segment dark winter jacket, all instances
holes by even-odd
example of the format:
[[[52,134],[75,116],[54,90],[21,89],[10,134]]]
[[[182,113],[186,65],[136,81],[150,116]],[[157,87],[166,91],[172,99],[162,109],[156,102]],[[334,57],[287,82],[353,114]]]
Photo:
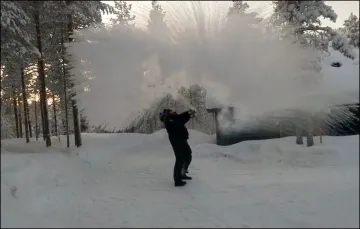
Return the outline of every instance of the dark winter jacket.
[[[185,125],[189,120],[191,117],[188,111],[187,111],[180,114],[172,113],[167,114],[167,116],[164,121],[165,127],[168,133],[170,141],[183,141],[188,139],[189,138],[189,134],[187,129]]]

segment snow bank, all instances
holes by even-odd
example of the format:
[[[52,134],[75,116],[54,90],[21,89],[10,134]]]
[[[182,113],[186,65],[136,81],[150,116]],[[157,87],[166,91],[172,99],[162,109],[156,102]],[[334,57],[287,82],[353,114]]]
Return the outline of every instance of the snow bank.
[[[315,146],[311,147],[306,147],[306,145],[295,145],[295,141],[294,137],[288,137],[279,139],[248,141],[241,142],[230,146],[223,147],[211,144],[205,144],[197,145],[194,150],[198,156],[224,157],[234,160],[243,164],[256,164],[278,166],[282,165],[300,167],[311,167],[334,166],[342,166],[359,167],[359,135],[343,137],[335,137],[327,136],[323,137],[323,143],[320,145],[319,137],[315,137]],[[342,146],[346,145],[346,151]]]
[[[320,144],[319,137],[315,137],[315,145],[312,147],[306,147],[306,139],[304,145],[296,145],[294,137],[289,137],[278,139],[246,141],[228,146],[219,146],[215,144],[215,136],[206,134],[193,130],[189,130],[190,137],[189,142],[193,149],[193,155],[201,157],[221,157],[230,159],[240,163],[249,165],[258,164],[272,166],[278,166],[282,165],[300,167],[346,166],[352,167],[359,166],[359,135],[341,137],[323,136],[323,143]],[[166,155],[172,155],[172,150],[166,130],[163,129],[152,134],[120,133],[122,134],[84,134],[84,147],[80,149],[75,148],[65,149],[65,141],[59,142],[53,141],[53,146],[50,148],[45,148],[41,142],[34,142],[24,145],[23,139],[10,139],[2,141],[2,154],[15,153],[20,155],[25,153],[40,154],[53,154],[59,152],[64,153],[64,155],[78,155],[81,157],[93,157],[102,158],[107,162],[109,158],[116,157],[123,152],[138,154],[156,151],[164,151]],[[346,144],[346,151],[342,148]],[[98,156],[100,155],[105,156],[105,153],[107,158]],[[101,152],[104,148],[105,152]]]

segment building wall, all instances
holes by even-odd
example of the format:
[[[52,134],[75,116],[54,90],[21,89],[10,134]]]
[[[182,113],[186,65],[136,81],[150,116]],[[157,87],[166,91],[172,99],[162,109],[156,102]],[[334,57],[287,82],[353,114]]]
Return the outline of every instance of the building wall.
[[[247,130],[238,130],[234,131],[224,130],[218,127],[216,132],[217,142],[218,145],[231,145],[242,141],[271,139],[289,136],[296,136],[295,127],[295,123],[298,119],[298,117],[273,117],[270,119],[264,120],[259,122],[259,125]],[[355,104],[351,105],[343,105],[346,106],[355,106],[348,109],[353,113],[353,117],[346,119],[337,119],[330,122],[315,122],[314,127],[314,136],[324,135],[335,136],[355,135],[360,133],[359,120],[360,120],[359,109],[359,104]],[[221,109],[214,110],[211,111],[214,112],[216,117],[218,117],[218,113],[220,113]],[[336,110],[332,110],[328,117],[330,120],[335,111]],[[303,130],[303,136],[306,136],[306,130]],[[266,122],[266,125],[262,125],[261,122]],[[278,120],[279,125],[275,125]],[[320,120],[320,118],[316,118],[316,120]],[[216,120],[217,124],[218,120]]]

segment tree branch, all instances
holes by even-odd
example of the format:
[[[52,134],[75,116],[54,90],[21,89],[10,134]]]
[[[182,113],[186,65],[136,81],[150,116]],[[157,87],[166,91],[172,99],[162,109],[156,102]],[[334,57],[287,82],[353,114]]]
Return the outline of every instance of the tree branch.
[[[297,28],[296,27],[295,32],[296,34],[305,32],[306,31],[316,31],[321,30],[327,32],[332,36],[338,35],[337,34],[331,27],[323,27],[319,26],[309,25],[310,26]]]

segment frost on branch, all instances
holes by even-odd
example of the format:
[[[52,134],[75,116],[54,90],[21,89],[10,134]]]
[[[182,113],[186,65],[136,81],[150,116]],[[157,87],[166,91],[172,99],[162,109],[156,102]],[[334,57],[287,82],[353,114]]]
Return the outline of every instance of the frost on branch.
[[[344,21],[343,28],[341,28],[341,29],[345,36],[349,39],[349,43],[354,46],[357,47],[359,47],[359,41],[360,37],[359,30],[359,18],[355,15],[352,13],[351,13],[348,19]]]
[[[73,16],[73,21],[75,28],[74,26],[75,29],[80,28],[82,28],[95,25],[101,23],[102,19],[101,16],[101,12],[109,14],[110,13],[114,13],[114,8],[111,6],[107,4],[100,1],[74,1],[69,4],[69,5],[68,9]]]
[[[249,7],[249,5],[248,4],[243,2],[244,1],[233,1],[233,6],[229,8],[229,12],[228,13],[229,16],[233,14],[244,14],[245,12]]]
[[[299,34],[303,34],[310,31],[317,32],[321,31],[322,32],[329,37],[329,41],[331,41],[332,47],[333,49],[338,51],[344,55],[345,56],[353,60],[356,58],[356,54],[353,50],[354,46],[350,45],[346,37],[342,35],[330,27],[323,27],[311,25],[308,25],[310,26],[295,29],[295,33]]]
[[[132,6],[132,4],[130,4],[128,5],[126,1],[115,1],[115,9],[116,9],[114,13],[116,17],[117,18],[111,19],[112,22],[117,24],[128,25],[132,24],[132,20],[133,22],[135,20],[135,16],[130,14]]]
[[[23,33],[23,29],[20,27],[26,26],[28,22],[30,19],[29,18],[17,3],[12,1],[1,1],[1,29],[14,34],[19,35],[24,35]]]
[[[321,16],[330,20],[336,23],[337,15],[331,6],[326,5],[324,1],[273,1],[274,8],[274,12],[273,16],[274,22],[279,25],[284,24],[291,24],[295,26],[303,26],[316,24],[321,26],[320,18]]]
[[[303,44],[306,44],[314,47],[318,49],[328,51],[329,43],[331,42],[333,49],[338,51],[350,59],[355,59],[355,54],[352,47],[344,36],[341,35],[330,27],[321,27],[320,17],[331,19],[330,20],[336,23],[337,15],[331,6],[326,5],[324,1],[273,1],[274,7],[274,13],[272,17],[272,22],[276,25],[282,27],[285,36],[293,36]]]
[[[332,36],[332,47],[333,49],[338,51],[344,55],[345,56],[353,60],[356,58],[355,52],[353,50],[353,46],[350,45],[347,39],[336,32],[334,32],[334,33]]]
[[[1,52],[2,60],[5,58],[10,58],[11,55],[14,55],[14,50],[18,50],[22,47],[26,47],[29,52],[35,52],[36,54],[36,49],[31,43],[29,34],[26,31],[26,27],[28,27],[30,22],[30,18],[28,16],[17,2],[13,1],[1,1]]]

